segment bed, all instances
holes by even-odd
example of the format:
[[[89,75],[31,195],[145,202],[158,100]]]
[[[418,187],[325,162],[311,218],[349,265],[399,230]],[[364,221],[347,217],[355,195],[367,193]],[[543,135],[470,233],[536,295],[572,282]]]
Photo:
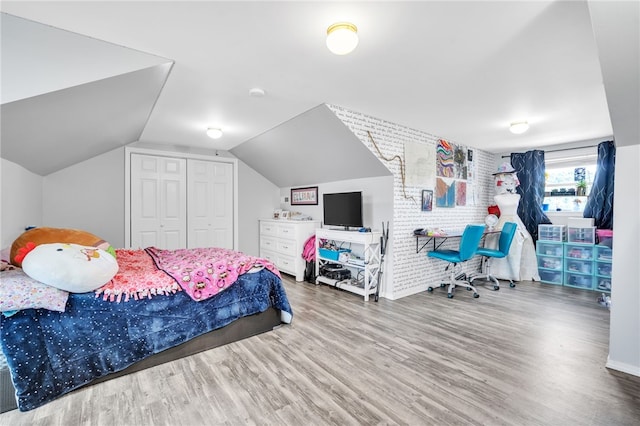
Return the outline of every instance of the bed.
[[[221,292],[207,297],[194,292],[183,282],[176,286],[178,275],[170,276],[177,267],[166,263],[157,254],[161,252],[175,258],[176,251],[149,249],[142,250],[116,250],[120,269],[113,281],[95,291],[83,293],[69,293],[63,312],[41,308],[22,309],[9,316],[0,316],[0,342],[8,368],[0,368],[1,412],[17,407],[22,411],[28,411],[81,387],[124,375],[270,330],[292,320],[292,312],[279,273],[275,267],[265,259],[251,258],[251,265],[243,264],[243,270],[236,278],[232,273]],[[139,282],[146,282],[147,271],[140,271],[125,260],[128,254],[154,266],[156,274],[165,274],[174,283],[163,291],[137,288],[128,292],[118,291],[119,276],[130,287],[136,276]],[[194,251],[180,250],[181,256],[191,255]],[[198,250],[197,256],[206,256],[210,252]],[[230,252],[237,260],[238,252]]]

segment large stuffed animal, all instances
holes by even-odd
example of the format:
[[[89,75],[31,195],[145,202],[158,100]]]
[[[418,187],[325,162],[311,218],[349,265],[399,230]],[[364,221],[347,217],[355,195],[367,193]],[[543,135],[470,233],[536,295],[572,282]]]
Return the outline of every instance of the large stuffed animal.
[[[22,267],[22,262],[27,253],[37,246],[42,244],[57,243],[70,243],[98,248],[106,251],[110,253],[115,257],[115,249],[107,242],[95,235],[85,231],[75,229],[43,227],[38,227],[26,231],[15,240],[11,246],[10,257],[11,263],[18,267]]]

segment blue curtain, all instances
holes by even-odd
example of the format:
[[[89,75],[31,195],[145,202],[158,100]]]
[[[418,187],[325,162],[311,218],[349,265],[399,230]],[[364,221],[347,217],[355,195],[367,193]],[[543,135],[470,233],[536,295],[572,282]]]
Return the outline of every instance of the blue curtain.
[[[594,218],[595,227],[603,229],[613,229],[613,213],[614,191],[615,159],[616,149],[613,141],[605,141],[598,144],[598,153],[597,166],[593,185],[585,206],[583,217],[588,218]]]
[[[517,193],[521,195],[521,199],[518,209],[518,215],[522,221],[532,238],[534,242],[538,240],[538,225],[552,223],[541,208],[544,200],[545,181],[544,175],[545,171],[544,151],[536,150],[523,153],[511,153],[511,165],[516,171],[520,184],[516,189]]]

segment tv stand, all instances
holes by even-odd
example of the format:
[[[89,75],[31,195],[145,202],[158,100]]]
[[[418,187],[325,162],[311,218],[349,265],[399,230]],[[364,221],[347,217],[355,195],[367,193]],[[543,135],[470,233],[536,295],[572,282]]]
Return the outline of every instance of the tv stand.
[[[368,301],[370,295],[375,294],[379,284],[378,279],[381,260],[380,248],[381,232],[359,232],[321,228],[316,230],[316,284],[324,283],[359,295],[364,297],[364,301]],[[321,239],[337,242],[337,246],[348,243],[362,253],[364,259],[357,261],[343,261],[339,259],[331,259],[321,256],[319,249]],[[320,275],[320,267],[328,263],[338,263],[352,271],[352,279],[339,281]],[[359,285],[352,280],[360,275],[363,281]]]

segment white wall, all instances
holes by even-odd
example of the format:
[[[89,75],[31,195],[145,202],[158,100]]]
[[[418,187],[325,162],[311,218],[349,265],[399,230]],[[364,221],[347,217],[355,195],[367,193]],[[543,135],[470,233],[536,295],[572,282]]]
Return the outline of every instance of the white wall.
[[[614,210],[614,222],[615,226],[613,244],[612,285],[611,297],[612,303],[610,321],[610,345],[607,366],[625,372],[640,376],[640,261],[640,222],[638,217],[640,210],[640,172],[638,168],[640,161],[640,145],[616,147],[616,164]]]
[[[94,234],[107,241],[116,248],[124,247],[124,148],[119,148],[51,174],[44,177],[43,194],[43,225],[52,227],[81,229]]]
[[[238,250],[250,255],[259,256],[259,219],[264,218],[271,218],[274,210],[278,208],[280,202],[279,195],[279,188],[247,165],[238,159],[239,174],[238,202],[239,216],[238,214],[239,227],[239,239]]]
[[[43,226],[43,204],[42,200],[43,184],[43,178],[8,160],[1,159],[1,206],[0,249],[10,247],[13,241],[24,231],[26,226]]]

